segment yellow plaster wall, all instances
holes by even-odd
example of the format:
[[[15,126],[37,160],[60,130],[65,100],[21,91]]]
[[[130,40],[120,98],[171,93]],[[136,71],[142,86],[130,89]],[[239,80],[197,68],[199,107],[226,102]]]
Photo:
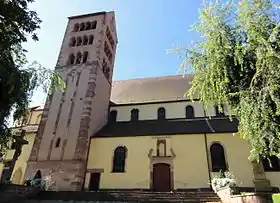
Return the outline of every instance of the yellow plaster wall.
[[[280,172],[265,172],[266,177],[269,181],[270,179],[270,183],[272,187],[278,187],[279,189],[280,185]]]
[[[248,143],[244,140],[240,139],[237,135],[233,136],[234,135],[230,133],[226,133],[224,134],[207,134],[207,141],[208,145],[209,155],[210,156],[210,147],[213,142],[217,142],[223,145],[225,151],[225,155],[226,159],[229,169],[233,174],[237,180],[238,185],[242,187],[254,187],[253,180],[253,174],[252,165],[250,161],[248,160],[249,152],[249,148]],[[209,161],[211,161],[210,157]]]
[[[101,174],[100,184],[100,188],[150,188],[150,161],[148,157],[149,150],[152,148],[156,151],[156,139],[166,139],[167,145],[167,153],[172,148],[176,156],[173,161],[174,189],[183,188],[194,188],[209,187],[209,176],[205,140],[204,134],[187,135],[157,136],[127,137],[103,138],[95,138],[91,141],[89,158],[88,163],[88,169],[104,169],[104,173]],[[249,149],[247,142],[229,133],[227,134],[207,134],[206,139],[209,156],[210,156],[210,146],[212,142],[219,142],[224,146],[226,159],[230,170],[236,178],[239,186],[244,187],[254,187],[253,180],[253,172],[251,163],[248,159]],[[124,144],[128,149],[128,153],[125,173],[111,173],[113,152],[116,147]],[[268,177],[271,181],[274,187],[280,182],[277,177],[274,181],[273,179],[278,173],[269,173]],[[211,158],[209,157],[210,171],[211,169]]]
[[[148,157],[149,149],[153,147],[152,144],[152,138],[147,136],[143,137],[133,137],[111,138],[97,138],[91,140],[90,150],[87,168],[90,169],[104,169],[104,173],[101,174],[100,184],[100,188],[106,189],[107,188],[149,188],[149,159]],[[126,173],[111,173],[112,167],[112,160],[114,151],[117,146],[126,146],[128,150],[127,152],[126,167]]]
[[[163,107],[165,108],[166,112],[166,118],[168,119],[181,118],[185,118],[185,108],[189,105],[191,105],[194,109],[195,118],[196,117],[204,117],[204,110],[201,104],[198,102],[182,101],[184,102],[180,102],[162,103],[137,105],[123,106],[113,106],[109,109],[112,110],[117,110],[117,121],[130,121],[131,111],[132,109],[137,108],[139,111],[139,120],[150,120],[157,119],[157,112],[158,108]],[[212,107],[207,111],[207,115],[214,116],[216,115],[214,107]],[[226,115],[228,115],[228,110],[226,106],[225,105],[224,110]]]
[[[0,163],[0,178],[2,176],[2,172],[4,167],[4,164],[2,163]]]
[[[28,145],[24,145],[22,149],[22,154],[21,154],[16,162],[11,178],[11,180],[13,176],[16,171],[20,168],[22,173],[21,179],[19,183],[22,184],[24,183],[24,176],[27,164],[32,148],[33,144],[35,139],[36,133],[26,133],[25,139],[28,141]],[[6,155],[5,160],[9,161],[12,160],[15,150],[8,150]],[[3,163],[0,163],[0,173],[2,176],[2,172],[4,165]]]
[[[27,110],[28,112],[27,123],[23,124],[26,125],[35,125],[40,123],[42,112],[43,114],[43,110],[41,109],[37,109],[33,110],[29,109]],[[21,121],[22,123],[21,119],[14,121],[13,126],[14,127],[20,127],[22,125]]]
[[[181,188],[204,188],[209,187],[209,177],[206,152],[205,148],[206,148],[203,134],[191,134],[187,135],[178,135],[172,136],[172,148],[176,156],[174,160],[174,189]]]
[[[195,117],[202,117],[204,116],[204,112],[202,107],[199,103],[185,102],[176,102],[172,103],[152,104],[139,105],[123,106],[114,106],[109,109],[113,110],[117,110],[118,112],[117,117],[117,121],[130,121],[131,111],[131,110],[135,108],[139,109],[139,120],[148,120],[157,119],[157,112],[158,108],[163,107],[165,108],[166,112],[166,117],[167,119],[178,118],[185,118],[185,110],[186,106],[190,105],[193,106],[194,110]]]
[[[31,116],[28,124],[34,125],[35,124],[39,124],[41,119],[42,111],[43,110],[35,110],[37,111],[32,111],[31,114]]]
[[[173,161],[174,181],[174,188],[186,188],[209,187],[208,169],[207,165],[204,139],[204,135],[175,135],[173,136],[153,136],[131,137],[107,138],[95,138],[91,140],[90,150],[88,162],[88,169],[104,169],[104,173],[101,174],[100,184],[100,188],[106,189],[107,188],[150,188],[150,160],[148,157],[149,151],[152,147],[155,156],[156,148],[156,139],[166,139],[167,149],[167,156],[171,155],[170,147],[172,148],[176,156]],[[111,173],[113,152],[115,148],[122,145],[126,146],[128,150],[126,165],[126,173]]]

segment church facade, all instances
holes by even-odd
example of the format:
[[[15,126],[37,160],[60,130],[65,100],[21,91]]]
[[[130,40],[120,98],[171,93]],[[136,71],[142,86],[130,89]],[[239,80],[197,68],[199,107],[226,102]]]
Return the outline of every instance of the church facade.
[[[12,170],[12,164],[12,160],[16,150],[15,143],[13,140],[10,144],[10,148],[7,150],[7,154],[5,155],[3,163],[0,162],[0,177],[1,177],[0,181],[2,182],[7,180],[10,171],[12,171],[10,181],[15,184],[24,184],[25,179],[24,176],[30,155],[34,142],[38,128],[41,118],[43,107],[38,106],[27,109],[27,119],[18,121],[15,121],[12,127],[12,131],[14,135],[20,136],[23,130],[25,131],[24,139],[29,143],[22,146],[22,151],[15,164]]]
[[[56,69],[66,81],[67,86],[64,92],[55,91],[48,98],[43,109],[36,136],[33,141],[29,143],[30,149],[27,153],[28,159],[24,168],[23,180],[40,170],[43,176],[51,176],[54,183],[52,188],[56,190],[83,190],[118,189],[148,189],[158,191],[168,191],[182,189],[197,189],[210,188],[212,176],[220,171],[229,171],[233,173],[239,186],[247,188],[262,187],[279,187],[280,181],[280,164],[277,157],[272,157],[272,166],[265,160],[261,163],[251,163],[248,159],[250,149],[248,143],[236,136],[238,122],[235,117],[230,121],[226,105],[221,113],[214,106],[206,112],[197,100],[193,102],[183,97],[184,93],[190,88],[192,75],[178,76],[170,76],[117,81],[112,80],[117,44],[117,37],[114,12],[101,12],[92,14],[70,17],[68,23],[58,59]]]

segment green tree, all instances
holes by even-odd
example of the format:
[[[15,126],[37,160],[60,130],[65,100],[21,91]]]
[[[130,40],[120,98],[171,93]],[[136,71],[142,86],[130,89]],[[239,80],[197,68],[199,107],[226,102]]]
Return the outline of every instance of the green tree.
[[[41,21],[38,17],[36,12],[28,9],[28,4],[33,2],[35,0],[2,0],[0,3],[0,153],[3,155],[8,146],[10,140],[12,136],[10,130],[7,125],[7,120],[14,110],[14,119],[16,120],[24,116],[34,90],[39,87],[43,87],[46,91],[50,86],[57,88],[64,88],[65,84],[61,77],[53,71],[45,68],[35,62],[29,65],[25,56],[26,50],[23,50],[22,43],[27,41],[28,37],[31,36],[33,40],[37,41],[38,38],[35,32],[39,27]]]
[[[210,106],[217,105],[221,111],[222,104],[228,105],[232,113],[236,115],[239,121],[238,134],[242,138],[248,140],[251,148],[249,159],[259,159],[259,155],[263,157],[267,157],[273,155],[279,155],[280,141],[280,41],[279,6],[272,0],[243,0],[236,3],[232,2],[222,3],[218,1],[206,3],[200,11],[200,18],[193,28],[200,34],[201,40],[197,42],[193,48],[184,50],[185,58],[182,65],[184,69],[189,66],[193,68],[194,76],[191,89],[186,93],[192,99],[198,96],[207,110]]]

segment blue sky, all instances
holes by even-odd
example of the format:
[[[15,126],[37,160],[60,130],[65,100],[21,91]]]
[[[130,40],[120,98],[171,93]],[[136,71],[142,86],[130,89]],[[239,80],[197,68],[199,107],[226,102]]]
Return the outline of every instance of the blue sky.
[[[198,10],[201,6],[203,0],[104,0],[48,0],[46,1],[38,0],[30,5],[30,9],[35,10],[38,14],[42,21],[41,28],[38,32],[39,36],[39,42],[28,41],[24,46],[28,51],[27,57],[29,61],[37,60],[44,66],[48,68],[53,68],[56,62],[67,23],[67,17],[80,14],[104,11],[115,11],[118,37],[119,41],[117,50],[114,73],[114,80],[119,80],[143,77],[150,77],[176,74],[181,60],[174,54],[167,54],[166,50],[170,48],[175,44],[185,45],[189,45],[191,41],[197,39],[197,33],[189,31],[190,27],[198,18]],[[39,105],[44,103],[45,97],[43,93],[38,91],[35,94],[32,101],[32,105]]]

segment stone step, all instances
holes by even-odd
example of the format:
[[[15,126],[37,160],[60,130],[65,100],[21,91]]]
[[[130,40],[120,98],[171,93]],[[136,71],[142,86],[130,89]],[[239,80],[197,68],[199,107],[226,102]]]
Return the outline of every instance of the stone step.
[[[200,191],[196,192],[192,191],[183,192],[185,191],[163,192],[144,191],[138,190],[127,191],[119,190],[120,191],[113,190],[93,192],[77,191],[62,191],[58,192],[52,191],[41,191],[35,188],[16,185],[2,185],[1,190],[2,193],[0,195],[1,203],[8,202],[10,203],[15,201],[22,203],[58,203],[60,202],[69,203],[104,202],[141,202],[145,203],[152,202],[186,202],[190,203],[215,202],[219,202],[220,200],[217,195],[213,192],[204,192]],[[30,200],[23,200],[28,199]]]
[[[218,196],[214,195],[187,195],[189,194],[183,195],[155,195],[151,194],[147,195],[129,194],[120,194],[114,195],[110,194],[110,196],[121,197],[143,197],[141,196],[150,197],[155,197],[153,196],[162,197],[171,197],[186,198],[193,198],[197,197],[201,198],[205,197],[210,198],[215,198]]]
[[[97,193],[109,193],[113,194],[116,193],[121,194],[119,193],[128,194],[155,194],[159,195],[163,194],[164,195],[169,194],[173,195],[172,194],[182,195],[187,194],[191,195],[192,194],[199,195],[203,195],[216,194],[213,192],[139,192],[135,191],[131,192],[122,192],[124,191],[117,192],[113,191],[115,192],[111,192],[107,191],[109,192],[99,191],[101,192],[94,192]]]
[[[205,198],[203,197],[210,198],[215,198],[218,196],[214,195],[197,195],[193,194],[191,195],[187,194],[183,195],[170,194],[166,195],[148,194],[143,195],[137,194],[95,194],[95,196],[108,195],[108,196],[121,197],[145,197],[149,198],[153,197],[164,198],[198,198]],[[90,194],[89,196],[91,196]]]
[[[147,194],[133,193],[92,193],[95,194],[103,194],[118,195],[131,195],[135,196],[139,195],[152,196],[156,195],[157,196],[217,196],[214,194],[187,194],[189,193],[183,194],[178,194],[174,193],[170,194],[155,194],[151,193]]]
[[[115,201],[122,202],[120,201],[127,202],[219,202],[220,200],[216,194],[212,192],[162,192],[140,191],[111,191],[89,192],[56,192],[46,191],[44,192],[40,192],[36,199],[41,201],[46,200],[59,200],[79,202],[82,201],[102,201],[115,202]]]
[[[22,203],[138,203],[142,201],[71,201],[53,200],[26,200],[21,202]],[[179,202],[196,203],[221,203],[220,201],[216,202],[210,202],[192,201],[167,201],[166,203],[170,202],[174,202],[181,203]],[[149,203],[158,202],[165,203],[165,201],[144,201],[145,203]]]
[[[158,200],[154,199],[156,200],[145,201],[141,200],[106,200],[102,201],[96,200],[87,200],[75,201],[71,200],[67,201],[61,200],[24,200],[19,203],[137,203],[148,203],[159,202],[163,203],[166,202],[166,203],[170,202],[174,202],[181,203],[179,202],[196,203],[221,203],[221,201],[209,201],[191,200],[176,200],[166,201]]]
[[[15,201],[19,201],[27,198],[31,198],[35,196],[37,196],[40,191],[41,190],[33,187],[24,186],[20,185],[8,184],[1,184],[0,187],[0,202],[3,203],[10,203]]]

